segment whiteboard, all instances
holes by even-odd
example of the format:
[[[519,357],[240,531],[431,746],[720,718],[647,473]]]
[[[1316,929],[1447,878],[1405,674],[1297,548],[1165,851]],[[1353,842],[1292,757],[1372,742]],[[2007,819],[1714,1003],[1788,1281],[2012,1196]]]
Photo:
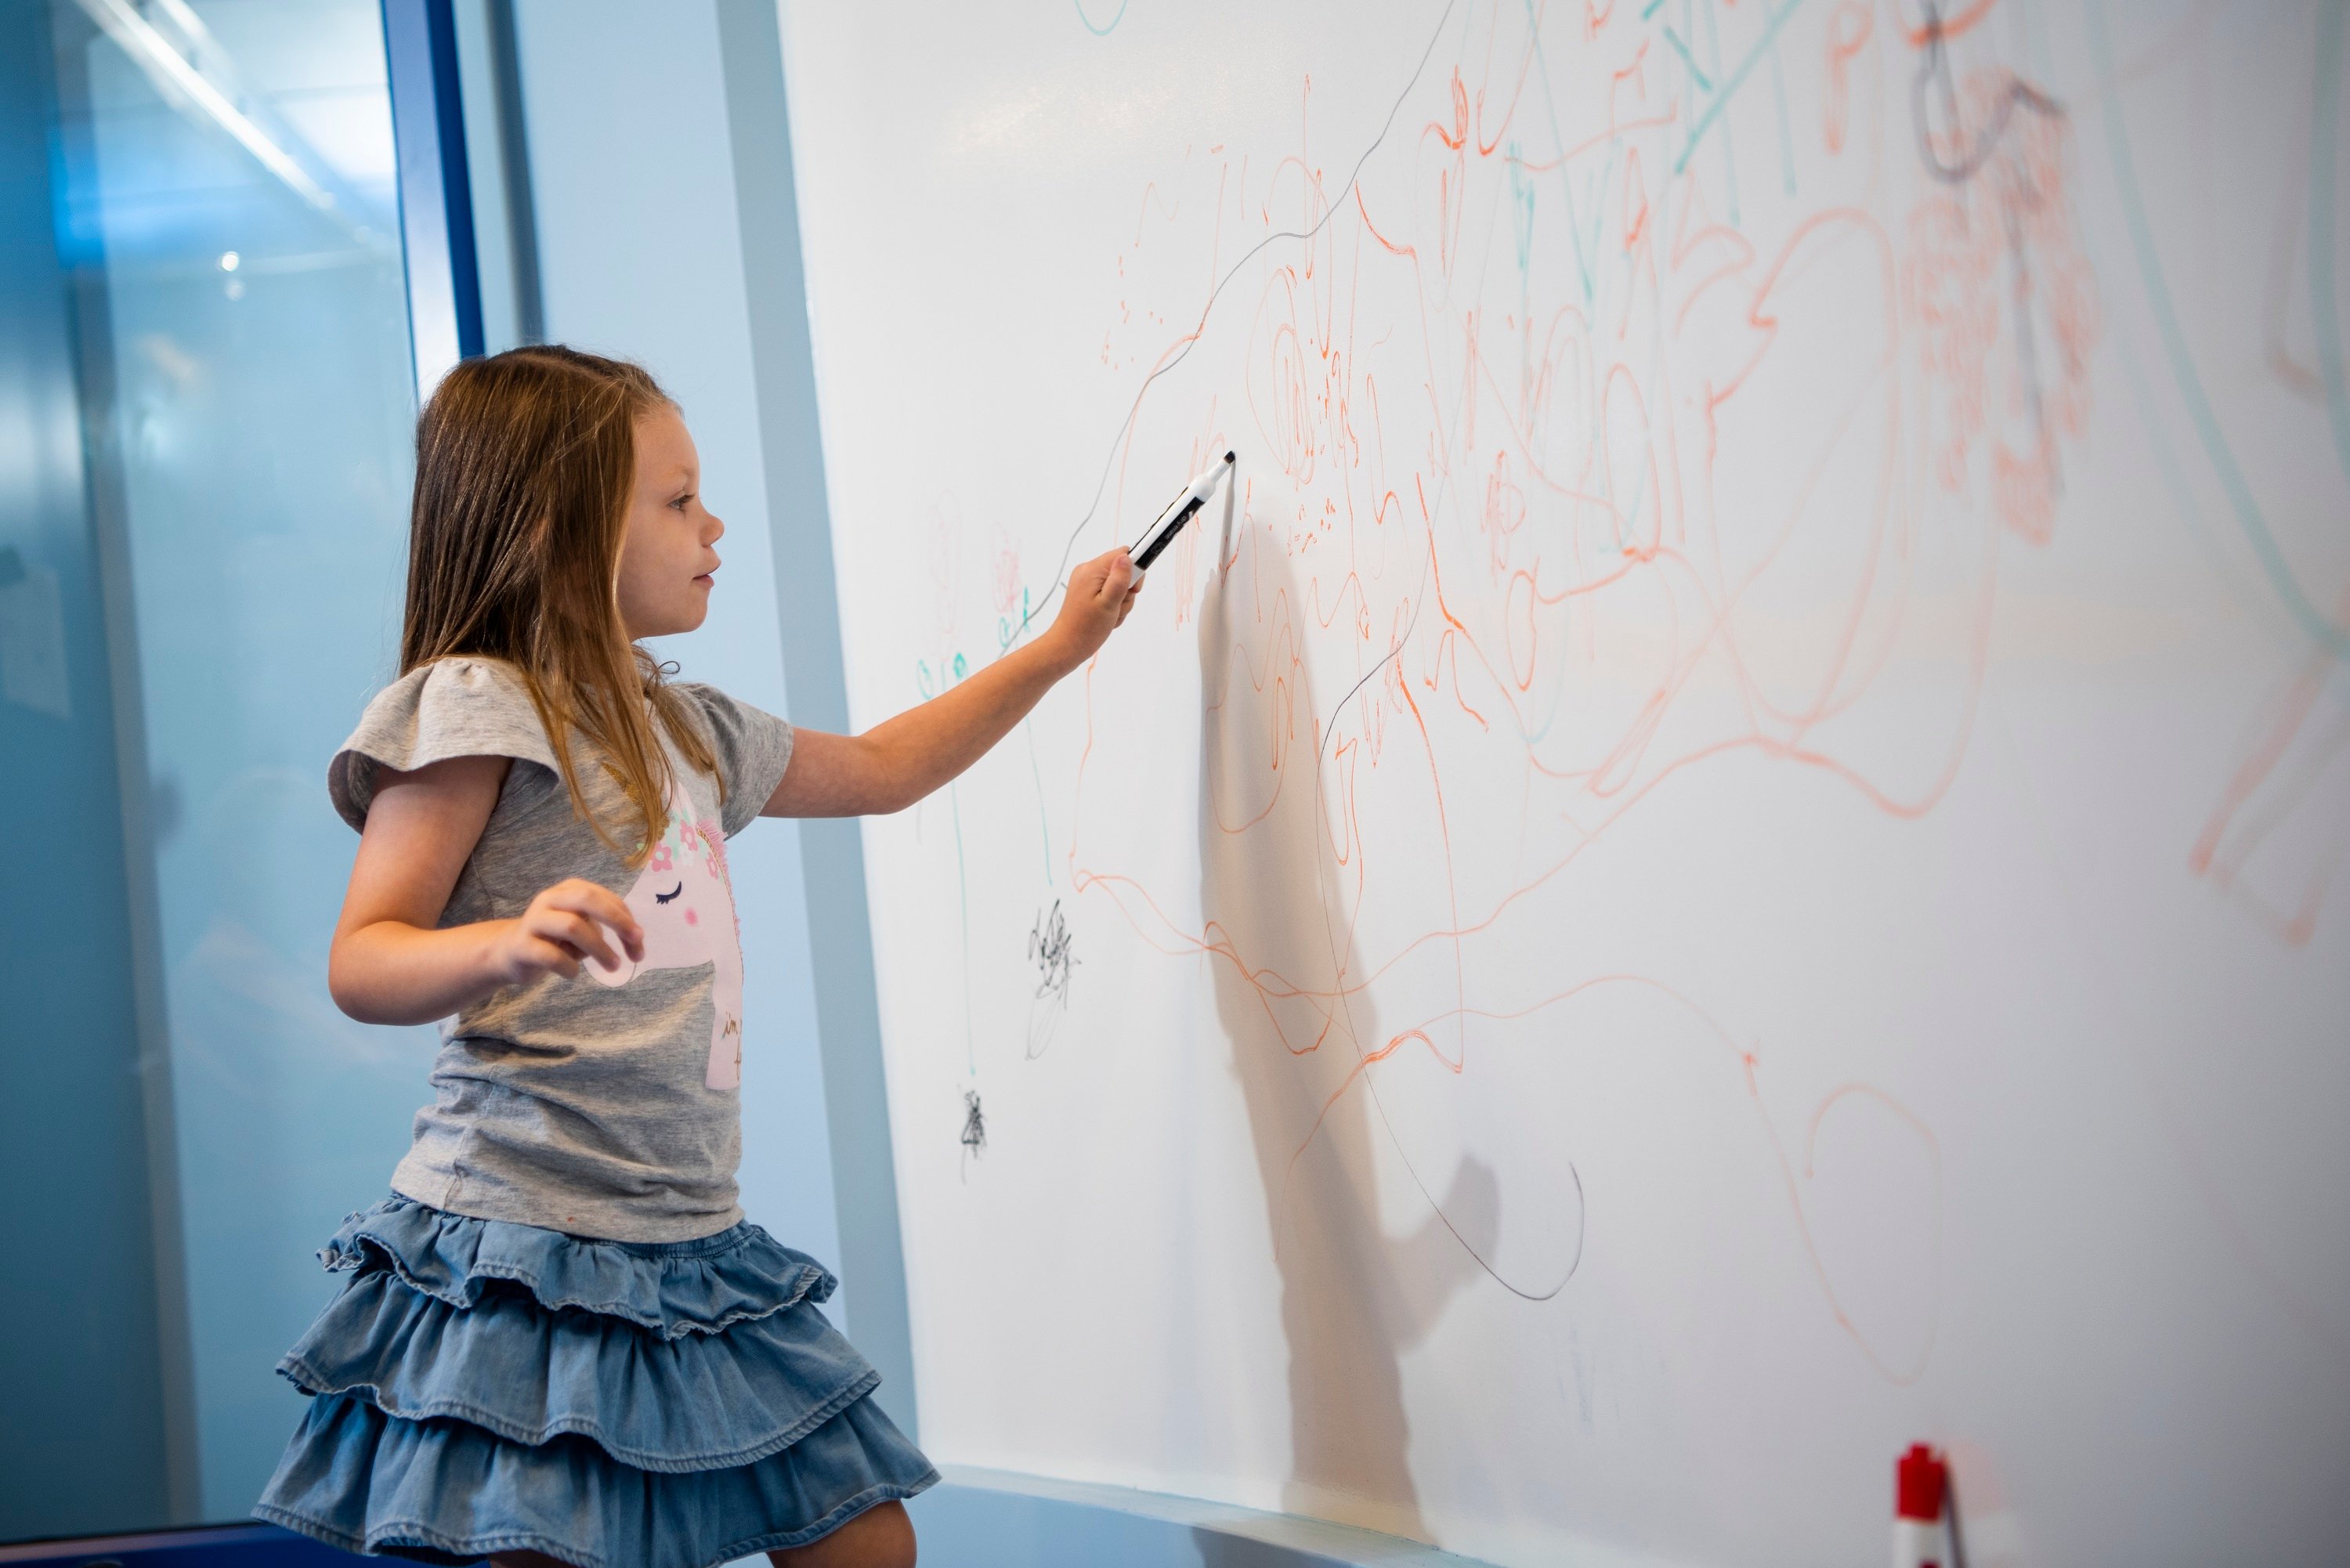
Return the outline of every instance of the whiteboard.
[[[1951,1449],[1977,1564],[2330,1560],[2350,1458],[2350,392],[2345,389],[2345,7],[1763,0],[949,3],[785,7],[788,81],[852,711],[868,724],[963,680],[1049,618],[1066,565],[1134,537],[1181,483],[1230,446],[1238,482],[1159,564],[1129,626],[957,785],[865,833],[923,1437],[937,1458],[1318,1514],[1502,1563],[1881,1561],[1895,1455],[1917,1439]]]

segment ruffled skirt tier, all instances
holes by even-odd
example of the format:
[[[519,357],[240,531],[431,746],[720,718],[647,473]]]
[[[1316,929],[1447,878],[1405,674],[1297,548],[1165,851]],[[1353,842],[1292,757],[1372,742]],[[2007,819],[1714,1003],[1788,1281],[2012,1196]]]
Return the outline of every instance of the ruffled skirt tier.
[[[879,1376],[816,1309],[835,1285],[823,1267],[747,1223],[700,1241],[652,1244],[590,1241],[518,1224],[459,1217],[397,1198],[348,1220],[320,1257],[352,1277],[278,1367],[312,1400],[255,1514],[344,1548],[450,1563],[511,1550],[535,1550],[584,1568],[700,1568],[817,1539],[876,1503],[911,1496],[936,1480],[935,1470],[868,1398]]]

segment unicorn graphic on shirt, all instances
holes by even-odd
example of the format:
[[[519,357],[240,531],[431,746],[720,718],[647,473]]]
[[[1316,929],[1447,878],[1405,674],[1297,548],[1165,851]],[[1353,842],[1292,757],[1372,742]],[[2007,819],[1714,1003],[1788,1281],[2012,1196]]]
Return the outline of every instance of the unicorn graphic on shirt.
[[[667,825],[625,901],[644,933],[644,958],[608,971],[591,960],[586,971],[607,987],[621,987],[646,971],[712,965],[712,1032],[704,1084],[712,1090],[736,1090],[741,1081],[743,966],[737,922],[720,824],[692,816],[672,788]]]

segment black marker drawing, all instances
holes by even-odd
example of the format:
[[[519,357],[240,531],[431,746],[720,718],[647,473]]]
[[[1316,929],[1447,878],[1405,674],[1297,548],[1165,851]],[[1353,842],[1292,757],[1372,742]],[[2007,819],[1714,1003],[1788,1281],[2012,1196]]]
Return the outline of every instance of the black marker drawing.
[[[1040,911],[1028,940],[1028,959],[1037,966],[1040,977],[1035,994],[1040,998],[1055,996],[1066,1005],[1073,969],[1079,961],[1075,958],[1066,919],[1057,898],[1048,910]]]
[[[1929,171],[1945,183],[1962,184],[1970,181],[1998,151],[2013,112],[2020,107],[2049,119],[2064,119],[2065,111],[2060,103],[2010,71],[2002,89],[1993,94],[1987,122],[1955,158],[1946,158],[1938,146],[1927,101],[1929,89],[1939,87],[1949,138],[1964,140],[1960,90],[1949,59],[1949,43],[1938,0],[1926,0],[1924,31],[1926,42],[1918,73],[1912,80],[1913,122],[1921,159]]]
[[[963,1096],[966,1115],[959,1139],[963,1148],[966,1170],[969,1160],[983,1153],[987,1141],[983,1110],[980,1097],[976,1090],[965,1090]]]
[[[1042,1055],[1049,1046],[1061,1017],[1067,1010],[1073,971],[1079,961],[1073,952],[1073,939],[1057,898],[1048,909],[1039,912],[1027,941],[1027,960],[1036,967],[1039,975],[1031,1012],[1026,1055],[1031,1061]]]

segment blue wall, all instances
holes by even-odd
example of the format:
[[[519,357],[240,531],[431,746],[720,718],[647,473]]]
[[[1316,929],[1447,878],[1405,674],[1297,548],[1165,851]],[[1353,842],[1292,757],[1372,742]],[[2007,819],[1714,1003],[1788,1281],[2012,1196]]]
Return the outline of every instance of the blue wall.
[[[0,5],[0,624],[8,667],[0,708],[0,793],[17,838],[16,870],[0,881],[0,943],[8,980],[0,1080],[0,1516],[11,1532],[50,1533],[161,1523],[169,1511],[144,1104],[131,983],[131,933],[99,555],[87,508],[68,308],[70,283],[55,244],[51,160],[54,100],[47,6]]]

